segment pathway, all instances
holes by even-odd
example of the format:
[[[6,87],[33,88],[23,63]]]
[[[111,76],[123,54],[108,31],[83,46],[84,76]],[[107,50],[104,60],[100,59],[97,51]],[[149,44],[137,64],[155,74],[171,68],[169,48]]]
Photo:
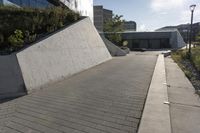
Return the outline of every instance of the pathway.
[[[119,57],[88,70],[73,76],[61,82],[47,88],[26,96],[16,99],[12,101],[0,104],[0,133],[135,133],[137,132],[149,86],[151,81],[152,76],[157,58],[157,56],[152,54],[142,55],[133,53],[125,57]]]

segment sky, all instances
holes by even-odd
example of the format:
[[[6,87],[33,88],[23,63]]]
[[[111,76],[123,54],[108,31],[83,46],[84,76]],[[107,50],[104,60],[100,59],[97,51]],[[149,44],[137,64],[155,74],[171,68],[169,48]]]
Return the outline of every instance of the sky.
[[[123,15],[123,19],[127,20],[128,21],[132,20],[136,22],[137,24],[137,30],[140,31],[152,31],[165,26],[170,26],[190,23],[190,20],[191,12],[189,8],[190,4],[196,4],[197,6],[194,12],[194,22],[200,22],[200,0],[94,0],[94,5],[103,5],[105,9],[108,9],[113,10],[113,14]]]

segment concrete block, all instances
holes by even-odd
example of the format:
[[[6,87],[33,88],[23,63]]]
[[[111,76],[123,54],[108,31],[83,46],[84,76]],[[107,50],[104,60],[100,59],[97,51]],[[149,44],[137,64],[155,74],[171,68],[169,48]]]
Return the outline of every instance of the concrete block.
[[[86,18],[51,36],[24,50],[17,54],[18,61],[21,68],[22,73],[27,90],[30,92],[33,90],[45,87],[53,83],[64,79],[74,74],[82,71],[104,62],[110,60],[111,56],[106,47],[103,41],[93,25],[89,18]]]

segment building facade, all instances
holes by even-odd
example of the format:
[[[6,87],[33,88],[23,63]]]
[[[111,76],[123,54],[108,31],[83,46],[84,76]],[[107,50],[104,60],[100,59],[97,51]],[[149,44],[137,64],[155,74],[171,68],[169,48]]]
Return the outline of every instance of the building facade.
[[[44,8],[49,7],[54,5],[47,0],[2,0],[1,3],[5,5],[13,5],[21,7],[27,7],[40,8]]]
[[[148,32],[120,32],[119,35],[120,33],[122,37],[122,41],[127,41],[128,43],[128,47],[132,50],[145,48],[143,49],[176,49],[181,48],[185,46],[186,46],[186,44],[183,39],[181,35],[177,30],[172,30],[174,31],[166,31]],[[106,35],[111,34],[113,33],[104,33]]]
[[[92,22],[93,20],[93,16],[94,18],[93,11],[93,0],[59,0],[63,3],[65,3],[63,4],[69,7],[69,8],[77,12],[78,12],[83,16],[89,16]]]
[[[103,6],[94,6],[94,10],[93,8],[94,12],[94,24],[97,30],[101,32],[102,32],[104,28],[104,24],[107,20],[108,21],[112,19],[113,12],[111,10],[105,9],[104,10]]]
[[[178,30],[172,30],[174,31],[169,31],[151,32],[126,32],[122,33],[122,38],[124,41],[128,41],[128,47],[132,50],[136,49],[137,48],[154,49],[176,49],[181,48],[185,46],[186,46],[186,44],[183,39],[181,35]]]
[[[132,21],[125,21],[123,27],[125,32],[126,31],[131,31],[129,32],[133,31],[136,31],[136,26],[137,28],[136,22]]]
[[[92,21],[93,21],[93,0],[62,0],[58,1],[52,0],[1,0],[0,3],[6,5],[15,5],[21,7],[27,7],[40,8],[44,8],[54,6],[59,6],[60,4],[65,5],[71,9],[75,11],[80,13],[83,16],[89,16]]]
[[[159,29],[156,31],[165,31],[169,30],[176,29],[179,31],[183,38],[185,42],[188,42],[190,33],[190,24],[180,24],[182,25],[174,26],[167,26]],[[192,35],[192,41],[195,41],[195,38],[200,31],[200,23],[195,23],[193,24]]]

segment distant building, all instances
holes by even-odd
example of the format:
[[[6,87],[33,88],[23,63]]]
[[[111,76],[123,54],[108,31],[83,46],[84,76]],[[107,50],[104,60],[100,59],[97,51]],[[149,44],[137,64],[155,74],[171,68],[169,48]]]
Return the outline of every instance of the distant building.
[[[126,21],[125,20],[124,25],[123,27],[125,31],[136,31],[136,22],[132,21]]]
[[[113,12],[111,10],[105,9],[104,10],[103,6],[94,6],[94,24],[98,31],[103,31],[104,27],[104,22],[105,22],[112,19]]]
[[[40,8],[44,8],[54,6],[59,6],[61,5],[66,6],[75,11],[80,13],[83,16],[89,16],[92,21],[93,21],[93,0],[0,0],[0,4],[9,5],[15,5],[21,7],[27,7]]]
[[[146,49],[176,49],[181,48],[185,46],[187,46],[186,45],[182,37],[178,31],[177,30],[173,30],[171,31],[164,31],[146,32],[120,32],[118,33],[122,35],[122,40],[128,42],[128,47],[132,50],[145,48]],[[112,34],[114,33],[103,33],[106,35]]]
[[[177,29],[179,31],[183,38],[185,42],[188,42],[190,30],[190,24],[180,24],[182,25],[174,26],[168,26],[155,30],[158,31],[166,31],[174,29]],[[192,40],[195,41],[195,38],[200,31],[200,23],[195,23],[193,24],[192,35]]]

